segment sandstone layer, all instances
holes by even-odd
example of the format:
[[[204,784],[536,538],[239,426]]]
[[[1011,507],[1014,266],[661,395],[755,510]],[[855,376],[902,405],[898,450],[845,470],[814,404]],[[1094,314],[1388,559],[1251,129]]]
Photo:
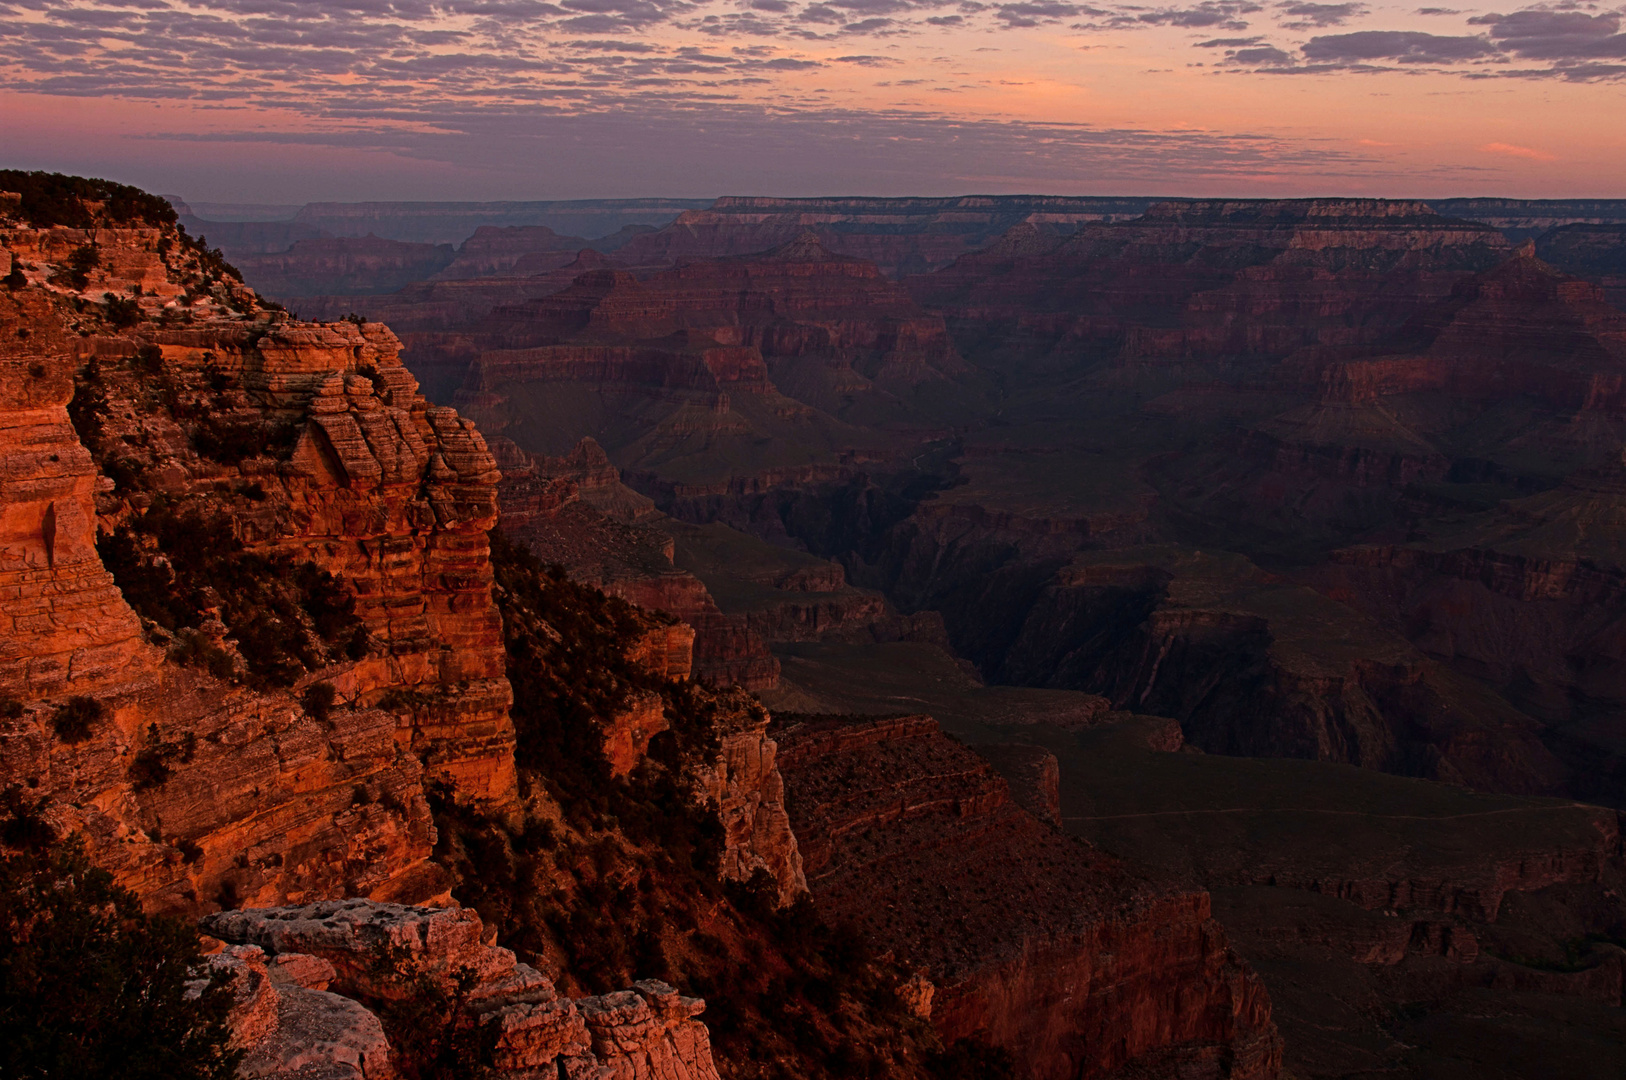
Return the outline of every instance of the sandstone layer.
[[[188,910],[344,893],[425,899],[444,890],[428,860],[432,834],[424,786],[444,785],[451,797],[498,808],[513,799],[512,725],[485,535],[496,520],[496,469],[477,431],[450,410],[428,405],[399,359],[396,340],[381,326],[299,324],[259,307],[253,295],[162,222],[90,229],[5,227],[0,240],[25,281],[0,299],[8,377],[5,517],[9,554],[0,689],[20,706],[5,716],[0,771],[60,829],[86,831],[96,856],[155,908]]]

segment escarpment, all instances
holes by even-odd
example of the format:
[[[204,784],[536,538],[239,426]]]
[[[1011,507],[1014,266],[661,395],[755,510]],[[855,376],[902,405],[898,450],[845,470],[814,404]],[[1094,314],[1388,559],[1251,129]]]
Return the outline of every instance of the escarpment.
[[[77,228],[6,222],[0,238],[18,271],[0,305],[8,377],[5,518],[9,536],[3,676],[3,775],[61,831],[84,831],[97,857],[154,908],[184,910],[350,894],[423,900],[444,892],[443,876],[428,861],[432,835],[425,785],[443,785],[451,798],[499,808],[515,798],[508,686],[485,538],[496,519],[496,468],[474,427],[420,397],[390,334],[380,326],[298,324],[260,305],[216,255],[191,244],[161,212]]]
[[[1510,250],[1507,241],[1492,227],[1438,216],[1422,204],[1376,200],[1288,200],[1160,202],[1136,220],[1084,225],[1070,236],[1046,240],[1030,230],[908,283],[917,301],[945,312],[960,335],[1027,363],[1110,357],[1124,364],[1194,361],[1222,356],[1284,356],[1300,347],[1361,345],[1378,341],[1432,299],[1447,294],[1461,274],[1488,269]]]
[[[891,719],[806,719],[779,732],[794,825],[803,843],[807,878],[815,899],[892,948],[932,986],[928,1016],[946,1041],[975,1035],[1011,1052],[1022,1075],[1062,1078],[1102,1077],[1120,1069],[1222,1068],[1235,1077],[1274,1077],[1282,1052],[1264,988],[1227,946],[1204,893],[1153,883],[1118,861],[1061,834],[1012,802],[1006,782],[974,752],[943,735],[929,716]]]
[[[1609,238],[1589,234],[1513,251],[1497,230],[1387,200],[1196,201],[1126,207],[1131,200],[738,200],[594,247],[517,219],[446,250],[364,240],[326,247],[348,291],[303,300],[307,323],[260,299],[158,207],[110,189],[48,222],[26,196],[0,206],[0,812],[38,834],[73,834],[152,910],[206,916],[240,991],[236,1028],[258,1076],[318,1067],[370,1080],[455,1051],[508,1075],[995,1078],[1006,1058],[1034,1077],[1425,1075],[1476,1058],[1490,1015],[1562,1062],[1578,1031],[1606,1047],[1622,969],[1620,828],[1614,812],[1546,796],[1622,801],[1620,518],[1626,331],[1595,266],[1582,281],[1534,256],[1607,263]],[[372,298],[368,289],[436,266],[433,278]]]

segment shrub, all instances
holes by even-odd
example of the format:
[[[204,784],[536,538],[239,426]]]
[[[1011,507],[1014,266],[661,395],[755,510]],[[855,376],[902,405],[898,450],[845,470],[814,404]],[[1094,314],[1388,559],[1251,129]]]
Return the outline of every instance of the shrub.
[[[204,456],[225,464],[235,465],[247,458],[263,454],[275,457],[285,457],[293,450],[303,426],[292,422],[268,424],[257,419],[229,420],[209,413],[200,419],[192,434],[194,447]]]
[[[106,308],[105,318],[114,328],[126,328],[134,326],[141,318],[141,310],[137,300],[108,292],[103,297]]]
[[[171,660],[178,663],[205,667],[211,675],[223,680],[232,679],[236,672],[236,663],[230,653],[216,645],[203,632],[187,629],[176,634],[176,644],[169,649],[168,655]]]
[[[163,369],[163,356],[161,348],[151,343],[141,346],[134,358],[135,367],[149,375],[157,375]]]
[[[102,719],[106,709],[100,701],[86,696],[73,696],[64,704],[57,707],[52,720],[54,732],[60,740],[69,744],[77,744],[85,741],[91,737],[94,725]]]
[[[1007,1051],[978,1040],[961,1039],[943,1051],[935,1054],[929,1059],[928,1067],[938,1080],[1012,1080],[1016,1075],[1015,1062]]]
[[[82,290],[88,286],[90,273],[100,265],[100,255],[95,245],[82,245],[74,250],[70,255],[65,266],[52,275],[51,282],[59,284],[68,284],[77,289]]]
[[[0,1076],[25,1080],[65,1077],[118,1077],[122,1080],[227,1080],[235,1075],[239,1055],[228,1047],[227,1017],[233,996],[223,976],[210,975],[194,930],[177,919],[144,916],[134,895],[114,883],[110,873],[92,867],[81,840],[0,858]],[[188,982],[207,979],[200,995],[188,996]]]
[[[318,721],[327,722],[336,697],[336,689],[331,682],[323,681],[312,684],[305,690],[301,700],[305,711]]]
[[[43,850],[55,842],[55,833],[41,815],[43,802],[29,800],[19,785],[12,784],[0,792],[0,847],[22,850]]]
[[[206,663],[224,678],[230,666],[200,645],[188,644],[182,632],[199,626],[217,608],[247,667],[245,678],[254,685],[291,686],[301,675],[343,657],[358,658],[370,647],[366,631],[354,612],[354,598],[334,576],[309,562],[297,563],[285,556],[265,556],[245,550],[226,517],[181,509],[157,499],[144,515],[97,540],[103,562],[135,611],[182,639],[177,659]]]
[[[140,791],[162,786],[172,775],[171,760],[179,754],[179,748],[162,740],[158,727],[155,722],[149,726],[146,743],[137,753],[127,774],[135,790]]]
[[[21,215],[36,227],[62,226],[74,228],[89,228],[97,223],[97,215],[86,203],[100,203],[102,215],[117,225],[138,222],[159,226],[177,222],[177,213],[166,200],[131,186],[108,181],[40,171],[0,170],[0,189],[22,194]]]

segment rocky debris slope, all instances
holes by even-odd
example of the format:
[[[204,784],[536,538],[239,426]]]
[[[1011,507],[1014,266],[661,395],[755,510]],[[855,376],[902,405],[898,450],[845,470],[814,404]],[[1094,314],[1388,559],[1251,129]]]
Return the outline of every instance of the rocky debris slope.
[[[396,340],[381,326],[299,324],[262,305],[213,254],[184,239],[160,209],[145,217],[90,210],[84,227],[31,225],[21,203],[0,233],[13,274],[0,301],[0,352],[13,373],[5,403],[6,636],[0,642],[0,692],[5,693],[0,777],[22,787],[60,831],[84,830],[96,856],[153,907],[194,911],[214,905],[352,893],[423,900],[445,889],[428,857],[432,831],[423,789],[432,781],[454,798],[499,807],[514,798],[509,692],[484,534],[495,523],[497,471],[477,431],[450,410],[428,405],[399,359]]]
[[[325,1080],[391,1080],[394,1076],[386,1034],[452,1048],[469,1064],[485,1064],[494,1077],[516,1080],[540,1075],[625,1080],[717,1080],[707,1030],[696,1018],[706,1005],[656,980],[641,981],[628,990],[595,997],[561,998],[551,981],[504,949],[491,946],[478,915],[466,909],[411,907],[352,900],[293,907],[224,912],[204,919],[202,930],[230,944],[212,962],[234,976],[238,1003],[231,1017],[234,1041],[246,1054],[239,1076],[275,1080],[320,1076]],[[409,1016],[425,1026],[404,1031]]]
[[[1275,1077],[1282,1052],[1262,986],[1228,949],[1205,894],[1155,884],[1111,858],[1064,836],[1011,802],[1006,782],[977,754],[943,735],[930,717],[890,719],[809,719],[779,733],[792,813],[813,897],[836,916],[853,920],[933,984],[929,1016],[946,1040],[976,1035],[1010,1051],[1023,1075],[1045,1078],[1100,1077],[1137,1062],[1151,1070],[1221,1068],[1236,1077]]]

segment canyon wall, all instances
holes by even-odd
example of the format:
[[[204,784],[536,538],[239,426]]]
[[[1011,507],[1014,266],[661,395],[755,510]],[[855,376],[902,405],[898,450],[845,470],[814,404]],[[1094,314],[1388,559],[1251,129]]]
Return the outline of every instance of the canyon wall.
[[[484,534],[495,523],[497,471],[477,431],[450,410],[428,405],[399,359],[397,342],[382,326],[302,325],[260,307],[248,291],[164,225],[32,229],[8,222],[0,239],[22,279],[0,301],[8,379],[5,516],[9,556],[2,686],[8,702],[0,769],[59,831],[84,831],[97,857],[155,908],[188,911],[342,893],[425,900],[446,888],[428,858],[433,833],[424,791],[430,783],[469,803],[501,809],[515,798],[509,696]]]
[[[802,842],[806,875],[815,900],[915,967],[931,986],[929,1018],[946,1040],[980,1037],[1011,1052],[1022,1075],[1059,1079],[1103,1076],[1137,1064],[1156,1073],[1171,1067],[1220,1069],[1237,1077],[1275,1077],[1282,1053],[1263,987],[1229,950],[1205,895],[1149,881],[1121,863],[1060,834],[1012,802],[1006,781],[975,753],[943,735],[929,716],[877,720],[811,720],[779,732],[794,828]]]

